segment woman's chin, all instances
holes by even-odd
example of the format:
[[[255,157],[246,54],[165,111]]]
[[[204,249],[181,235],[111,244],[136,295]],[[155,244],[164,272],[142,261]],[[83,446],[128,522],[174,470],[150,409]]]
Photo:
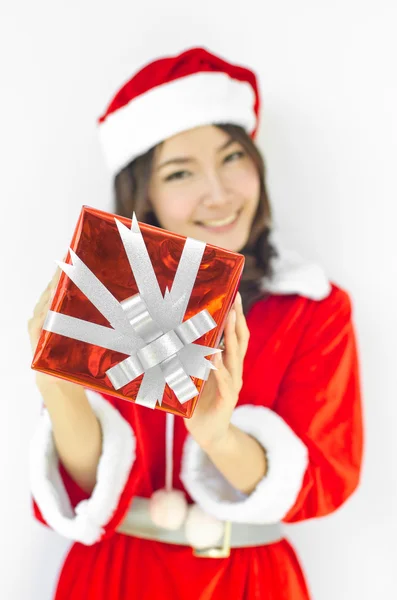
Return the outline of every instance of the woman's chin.
[[[238,252],[243,248],[248,237],[242,232],[231,231],[227,233],[216,232],[204,227],[195,227],[195,234],[190,236],[209,244],[221,247],[229,251]]]

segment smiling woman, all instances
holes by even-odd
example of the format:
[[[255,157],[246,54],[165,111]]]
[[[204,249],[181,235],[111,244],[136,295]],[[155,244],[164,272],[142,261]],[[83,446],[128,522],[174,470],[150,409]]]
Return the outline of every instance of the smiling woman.
[[[179,55],[156,60],[139,71],[119,89],[99,121],[102,144],[114,179],[116,212],[129,218],[134,210],[141,221],[244,254],[246,258],[240,292],[228,317],[224,333],[225,346],[209,376],[191,419],[173,418],[158,410],[150,411],[127,401],[98,394],[85,395],[83,390],[41,381],[40,388],[47,408],[34,441],[32,471],[35,516],[75,542],[67,557],[57,588],[56,600],[106,600],[170,598],[177,600],[309,600],[309,591],[293,549],[283,534],[282,523],[315,518],[334,512],[354,492],[359,480],[362,447],[360,386],[355,337],[348,293],[329,281],[321,269],[294,258],[293,264],[277,253],[270,242],[271,214],[266,188],[263,159],[254,141],[259,115],[259,97],[255,74],[249,69],[231,64],[201,48],[194,48]],[[29,326],[33,348],[51,295],[45,293]]]
[[[239,252],[245,254],[246,262],[240,286],[245,310],[262,295],[261,282],[272,275],[272,260],[277,254],[270,241],[271,209],[266,188],[264,161],[257,147],[243,128],[232,124],[224,125],[197,127],[171,137],[129,163],[115,178],[115,193],[116,213],[126,217],[136,212],[138,220]]]

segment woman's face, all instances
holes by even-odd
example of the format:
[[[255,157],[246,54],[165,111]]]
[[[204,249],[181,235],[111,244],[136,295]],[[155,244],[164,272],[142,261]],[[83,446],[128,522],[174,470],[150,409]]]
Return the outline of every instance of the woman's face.
[[[155,152],[152,175],[149,187],[149,198],[160,225],[165,229],[234,251],[240,251],[247,242],[259,200],[260,188],[259,174],[252,160],[246,153],[240,143],[233,141],[227,133],[215,126],[210,125],[192,129],[167,139]]]

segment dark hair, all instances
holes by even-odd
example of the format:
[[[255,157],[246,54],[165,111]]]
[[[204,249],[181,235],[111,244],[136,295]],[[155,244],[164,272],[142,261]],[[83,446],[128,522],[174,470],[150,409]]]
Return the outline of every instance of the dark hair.
[[[265,183],[265,168],[263,158],[257,147],[246,132],[239,126],[227,124],[217,126],[240,144],[251,158],[256,166],[260,180],[260,196],[257,211],[253,220],[250,236],[244,248],[240,250],[246,260],[239,290],[242,296],[245,314],[255,301],[264,296],[266,292],[261,288],[261,280],[265,277],[270,279],[272,275],[271,259],[278,254],[269,239],[271,228],[271,209]],[[161,227],[148,201],[148,190],[156,146],[130,163],[117,174],[114,181],[115,195],[115,211],[119,216],[131,217],[134,210],[139,221]]]

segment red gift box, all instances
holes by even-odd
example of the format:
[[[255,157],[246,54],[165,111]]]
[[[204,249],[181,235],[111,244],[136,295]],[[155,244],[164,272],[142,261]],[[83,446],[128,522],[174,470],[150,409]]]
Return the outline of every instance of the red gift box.
[[[221,339],[227,315],[234,301],[244,265],[244,256],[239,254],[136,221],[83,206],[65,263],[60,265],[63,270],[33,358],[32,368],[110,395],[189,418],[193,412],[212,365],[206,357],[214,353]]]

